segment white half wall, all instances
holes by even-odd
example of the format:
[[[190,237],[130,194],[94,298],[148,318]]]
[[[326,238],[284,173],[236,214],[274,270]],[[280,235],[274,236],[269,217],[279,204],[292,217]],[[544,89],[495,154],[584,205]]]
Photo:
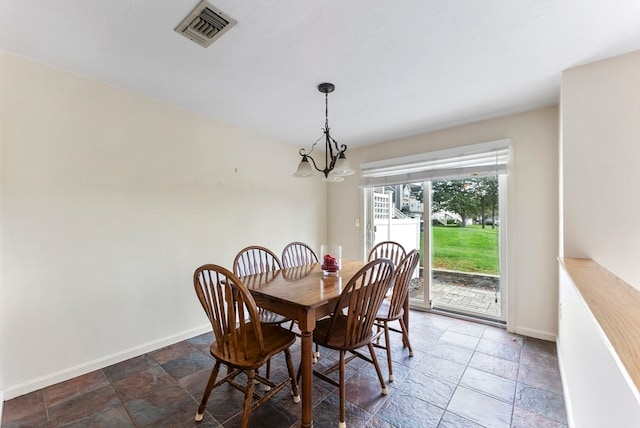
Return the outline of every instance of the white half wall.
[[[561,101],[562,131],[561,139],[562,151],[563,234],[561,238],[561,251],[565,257],[592,259],[634,287],[640,290],[640,51],[630,53],[572,69],[563,72]]]
[[[5,400],[116,362],[206,329],[208,322],[193,290],[192,276],[196,267],[207,262],[231,267],[236,251],[250,244],[264,245],[279,253],[288,241],[302,240],[317,248],[326,240],[326,184],[319,180],[301,180],[291,177],[299,160],[298,148],[178,108],[7,53],[0,53],[2,71],[0,104],[2,155],[2,244],[3,264],[0,293],[0,384]]]
[[[329,187],[329,240],[343,244],[343,258],[364,258],[363,225],[357,228],[355,218],[364,219],[362,190],[358,188],[359,164],[375,161],[508,138],[512,144],[508,178],[507,215],[507,259],[508,327],[514,332],[547,340],[554,340],[557,332],[558,279],[557,275],[558,239],[558,108],[554,106],[521,114],[474,123],[349,151],[349,162],[358,173]]]
[[[560,320],[557,346],[569,426],[574,427],[607,427],[632,428],[640,426],[640,405],[638,393],[616,354],[611,344],[567,272],[561,267],[559,272],[560,300]]]

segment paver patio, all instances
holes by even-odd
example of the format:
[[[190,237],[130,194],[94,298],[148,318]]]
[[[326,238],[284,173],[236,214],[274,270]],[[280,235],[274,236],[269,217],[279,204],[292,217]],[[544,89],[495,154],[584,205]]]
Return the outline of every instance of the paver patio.
[[[489,288],[453,284],[437,280],[432,283],[431,295],[433,302],[433,307],[440,307],[474,313],[484,317],[495,318],[500,316],[501,300],[500,292]],[[415,299],[421,301],[424,299],[424,283],[422,278],[415,278],[410,291],[410,299]]]

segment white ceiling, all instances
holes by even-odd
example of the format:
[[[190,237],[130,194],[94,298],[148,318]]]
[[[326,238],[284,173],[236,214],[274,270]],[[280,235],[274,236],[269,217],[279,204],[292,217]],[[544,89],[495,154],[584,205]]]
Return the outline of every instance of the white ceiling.
[[[333,138],[353,147],[545,106],[558,103],[561,72],[566,69],[640,48],[640,0],[613,1],[513,0],[496,1],[476,0],[290,0],[266,1],[208,0],[216,7],[236,19],[239,23],[206,50],[173,31],[200,0],[0,0],[0,48],[200,113],[238,127],[250,129],[299,146],[308,146],[320,137],[324,121],[324,95],[317,91],[317,85],[325,81],[335,83],[336,91],[329,95],[329,121]]]

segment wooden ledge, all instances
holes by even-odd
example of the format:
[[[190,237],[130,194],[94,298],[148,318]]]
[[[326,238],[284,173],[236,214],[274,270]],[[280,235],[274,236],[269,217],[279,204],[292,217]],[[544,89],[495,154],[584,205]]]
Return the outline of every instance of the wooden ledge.
[[[604,332],[615,352],[627,371],[637,390],[640,391],[640,291],[636,289],[591,259],[560,258],[560,262],[582,296],[588,307]]]

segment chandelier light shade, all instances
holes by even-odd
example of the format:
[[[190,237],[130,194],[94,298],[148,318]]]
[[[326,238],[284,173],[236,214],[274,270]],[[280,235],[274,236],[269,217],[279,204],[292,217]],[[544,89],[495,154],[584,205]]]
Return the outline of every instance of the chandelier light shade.
[[[339,182],[344,180],[344,176],[352,175],[356,172],[350,166],[346,158],[345,153],[347,149],[346,145],[340,144],[330,136],[330,129],[328,125],[328,94],[334,91],[335,87],[332,83],[323,83],[318,86],[318,90],[325,94],[325,126],[323,130],[323,136],[316,141],[308,152],[304,148],[300,149],[299,153],[302,158],[295,173],[293,175],[301,178],[314,176],[316,170],[324,175],[323,181],[330,182]],[[311,155],[317,143],[321,141],[323,138],[325,142],[325,165],[322,170]]]

